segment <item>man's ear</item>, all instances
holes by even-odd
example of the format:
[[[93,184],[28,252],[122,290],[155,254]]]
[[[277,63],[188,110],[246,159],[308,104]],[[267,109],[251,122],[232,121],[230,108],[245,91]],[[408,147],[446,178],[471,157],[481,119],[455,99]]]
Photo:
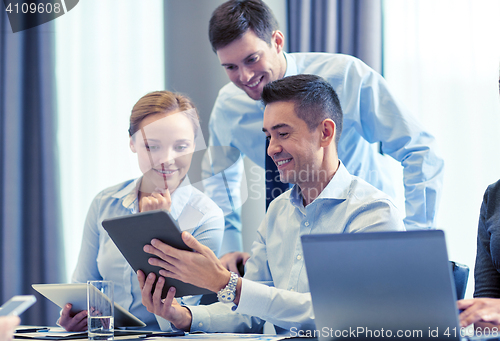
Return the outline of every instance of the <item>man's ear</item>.
[[[326,119],[321,122],[321,139],[320,143],[321,147],[326,147],[328,146],[335,141],[336,130],[336,126],[332,119]]]
[[[284,36],[282,32],[278,30],[277,30],[273,32],[272,39],[271,39],[273,46],[273,48],[276,48],[278,54],[279,54],[283,51],[284,45]]]
[[[131,135],[129,139],[130,139],[130,140],[129,144],[130,148],[133,153],[136,153],[135,145],[134,144],[133,138]]]

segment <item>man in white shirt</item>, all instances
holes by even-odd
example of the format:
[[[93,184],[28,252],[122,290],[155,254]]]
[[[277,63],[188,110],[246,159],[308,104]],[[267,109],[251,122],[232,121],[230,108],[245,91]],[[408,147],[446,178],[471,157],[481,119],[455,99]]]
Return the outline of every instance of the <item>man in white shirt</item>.
[[[358,177],[349,174],[337,154],[337,146],[342,130],[342,112],[338,98],[332,86],[320,77],[312,75],[298,75],[281,79],[266,85],[262,96],[266,106],[262,128],[269,141],[268,153],[274,160],[280,173],[281,181],[294,184],[293,188],[285,192],[271,203],[265,218],[258,230],[258,236],[252,247],[252,255],[247,263],[245,277],[240,279],[234,272],[228,271],[212,252],[187,233],[183,233],[184,242],[197,252],[179,251],[157,240],[144,247],[145,251],[160,257],[150,259],[151,264],[162,267],[160,275],[179,279],[218,293],[219,302],[208,306],[182,307],[174,299],[175,289],[171,287],[165,301],[160,297],[164,282],[163,276],[159,278],[153,294],[150,292],[156,275],[137,272],[142,292],[142,301],[148,310],[172,322],[175,327],[186,331],[225,332],[261,332],[265,321],[273,322],[278,333],[288,333],[292,330],[310,330],[315,328],[313,311],[300,240],[301,235],[315,233],[345,233],[404,230],[403,222],[390,197]]]

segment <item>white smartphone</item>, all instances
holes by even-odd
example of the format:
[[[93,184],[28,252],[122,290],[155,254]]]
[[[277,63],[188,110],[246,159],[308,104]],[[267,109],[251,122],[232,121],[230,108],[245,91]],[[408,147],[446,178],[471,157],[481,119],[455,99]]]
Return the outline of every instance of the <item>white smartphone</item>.
[[[0,307],[0,316],[16,315],[20,315],[22,313],[32,305],[36,302],[36,297],[33,295],[18,295],[13,297],[5,303]]]

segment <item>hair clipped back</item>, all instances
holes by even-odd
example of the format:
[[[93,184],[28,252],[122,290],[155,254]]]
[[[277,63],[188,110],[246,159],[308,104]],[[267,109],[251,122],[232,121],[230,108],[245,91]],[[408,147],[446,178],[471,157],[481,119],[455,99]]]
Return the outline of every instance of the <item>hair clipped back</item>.
[[[137,103],[133,107],[130,119],[129,135],[133,136],[139,129],[140,122],[148,116],[158,114],[167,114],[171,112],[181,112],[189,118],[193,124],[193,127],[196,137],[199,124],[199,117],[196,109],[192,101],[186,96],[181,94],[168,91],[156,91],[147,94],[139,99]]]
[[[255,33],[257,37],[271,45],[271,41],[273,32],[279,29],[278,23],[269,7],[263,1],[257,0],[230,0],[219,6],[212,14],[209,24],[209,39],[214,52],[240,38],[250,29]]]
[[[335,123],[336,131],[335,143],[337,147],[342,130],[343,114],[337,94],[331,85],[325,80],[319,76],[306,74],[301,74],[294,76],[286,77],[269,83],[264,86],[262,96],[262,100],[265,105],[275,102],[293,102],[295,105],[295,110],[298,117],[305,121],[310,131],[316,129],[321,122],[326,119],[331,119]]]

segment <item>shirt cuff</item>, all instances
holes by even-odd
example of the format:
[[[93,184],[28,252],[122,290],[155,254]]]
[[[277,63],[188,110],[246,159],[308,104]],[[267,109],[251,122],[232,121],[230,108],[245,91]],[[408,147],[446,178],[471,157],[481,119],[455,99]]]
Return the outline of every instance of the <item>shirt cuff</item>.
[[[234,311],[238,313],[254,316],[264,319],[269,309],[272,295],[272,288],[266,285],[242,278],[242,283],[239,304]]]
[[[197,332],[207,332],[210,328],[210,315],[207,309],[210,306],[206,306],[200,305],[202,306],[190,306],[189,309],[191,311],[192,319],[190,333]]]

